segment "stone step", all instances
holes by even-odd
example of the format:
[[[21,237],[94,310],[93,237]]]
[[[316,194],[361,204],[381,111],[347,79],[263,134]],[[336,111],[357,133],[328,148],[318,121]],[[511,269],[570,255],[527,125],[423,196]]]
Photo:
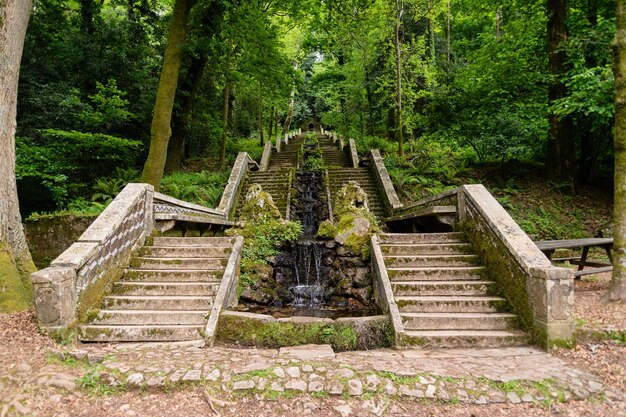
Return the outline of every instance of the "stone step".
[[[166,341],[170,342],[179,341],[202,340],[203,336],[204,326],[192,325],[169,325],[118,326],[96,325],[79,326],[79,339],[83,341],[100,342],[147,342]]]
[[[208,310],[213,300],[213,296],[120,296],[112,295],[104,298],[103,309],[130,310]]]
[[[145,257],[175,258],[183,257],[190,258],[229,258],[233,246],[212,247],[208,246],[145,246],[140,249],[140,256]]]
[[[413,244],[424,243],[465,243],[463,233],[459,232],[451,232],[447,233],[401,233],[381,234],[379,235],[381,243]]]
[[[401,316],[405,330],[505,330],[515,326],[515,315],[507,313],[438,313],[402,313]]]
[[[235,239],[231,237],[184,237],[180,238],[176,237],[154,237],[152,244],[154,246],[199,246],[222,247],[231,247],[234,243]]]
[[[226,266],[229,259],[225,257],[213,258],[206,257],[204,258],[196,257],[186,258],[154,257],[135,257],[131,259],[130,266],[134,268],[149,269],[165,269],[170,270],[174,269],[183,270],[214,269],[224,269]]]
[[[528,335],[520,331],[515,330],[505,331],[475,330],[428,330],[424,331],[406,331],[403,338],[402,344],[408,346],[414,345],[426,348],[492,348],[518,346],[528,345],[529,341]]]
[[[220,283],[223,276],[224,268],[214,269],[181,270],[175,269],[135,269],[131,268],[124,271],[123,281],[154,282],[213,282]]]
[[[154,296],[164,295],[173,296],[215,296],[220,284],[219,282],[170,282],[132,281],[120,281],[114,285],[112,295],[124,295],[141,296],[139,295]]]
[[[202,326],[207,323],[209,310],[186,311],[172,310],[99,310],[97,318],[90,324],[97,325],[132,325],[136,326],[147,325],[189,325]]]
[[[472,252],[472,246],[467,243],[462,243],[432,244],[428,243],[408,244],[395,243],[393,244],[380,244],[383,255],[421,255],[450,254],[467,254]]]
[[[477,296],[486,295],[488,290],[494,283],[491,281],[484,281],[478,280],[462,281],[458,280],[456,281],[414,281],[392,282],[392,288],[395,295],[400,296],[443,296],[447,295],[458,296]]]
[[[493,313],[503,311],[507,306],[506,300],[500,297],[451,296],[395,296],[396,303],[401,313],[408,312],[458,312]]]
[[[484,279],[487,274],[486,268],[482,266],[476,266],[474,267],[445,267],[431,268],[427,267],[419,268],[412,267],[400,268],[387,268],[388,274],[391,281],[409,281],[432,280],[436,281],[469,280],[477,280]]]
[[[384,255],[385,264],[389,267],[428,267],[469,266],[480,265],[480,258],[476,255],[401,255]]]

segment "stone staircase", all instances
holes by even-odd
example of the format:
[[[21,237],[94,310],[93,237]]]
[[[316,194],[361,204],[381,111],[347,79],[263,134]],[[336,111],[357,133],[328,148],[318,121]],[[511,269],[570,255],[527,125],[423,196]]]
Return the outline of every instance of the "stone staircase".
[[[245,196],[248,189],[252,184],[258,184],[262,186],[263,191],[267,192],[271,195],[274,202],[284,218],[286,214],[289,197],[289,192],[291,184],[290,178],[291,174],[291,167],[287,167],[279,170],[265,171],[250,171],[246,176],[235,212],[235,218],[237,219],[241,216],[241,211],[245,203]]]
[[[427,347],[494,347],[528,345],[528,335],[514,328],[516,316],[506,312],[508,306],[505,299],[495,295],[494,283],[489,280],[486,268],[481,266],[479,258],[473,254],[471,245],[465,241],[462,233],[446,233],[408,234],[380,234],[380,245],[393,293],[404,327],[405,345],[417,345]]]
[[[332,139],[326,135],[319,136],[319,142],[326,168],[350,168],[352,164],[349,157],[347,152],[347,148],[343,150],[338,149],[337,144],[333,143]]]
[[[328,168],[329,182],[333,208],[336,205],[335,200],[338,190],[350,181],[356,181],[364,190],[367,193],[370,211],[374,214],[381,225],[383,224],[383,220],[386,216],[385,209],[382,203],[378,189],[369,169],[364,167],[362,168]]]
[[[234,242],[234,238],[226,237],[188,238],[154,237],[153,244],[142,247],[138,256],[132,258],[129,268],[125,269],[122,279],[115,284],[110,295],[104,297],[102,308],[86,324],[79,326],[79,339],[86,342],[127,341],[178,341],[202,339],[215,296],[219,288]]]
[[[299,160],[299,153],[305,137],[301,135],[291,139],[288,144],[282,144],[281,152],[277,152],[274,148],[271,155],[269,169],[271,171],[281,170],[293,168],[297,168]]]

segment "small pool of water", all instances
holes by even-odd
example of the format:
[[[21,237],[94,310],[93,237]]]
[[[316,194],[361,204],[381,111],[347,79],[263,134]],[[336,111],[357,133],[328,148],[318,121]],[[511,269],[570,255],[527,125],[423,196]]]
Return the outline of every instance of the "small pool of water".
[[[294,307],[290,306],[284,307],[275,307],[255,305],[249,305],[241,304],[233,308],[237,311],[268,315],[278,318],[284,318],[296,316],[301,316],[336,319],[343,317],[362,317],[373,316],[382,314],[378,308],[364,309],[351,309],[343,307],[321,307],[317,308],[313,307]]]

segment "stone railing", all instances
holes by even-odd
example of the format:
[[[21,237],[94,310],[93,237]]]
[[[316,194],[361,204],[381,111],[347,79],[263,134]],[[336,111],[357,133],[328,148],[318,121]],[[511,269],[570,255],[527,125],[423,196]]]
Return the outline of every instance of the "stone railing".
[[[51,330],[65,328],[73,323],[89,309],[99,306],[102,297],[121,276],[124,267],[129,261],[132,255],[152,232],[154,225],[153,213],[154,197],[153,187],[146,184],[128,184],[72,246],[52,262],[49,267],[31,274],[31,280],[33,284],[35,304],[39,321],[42,327]]]
[[[348,142],[349,150],[351,159],[352,167],[354,168],[358,168],[359,164],[359,159],[355,142],[354,138],[350,138]]]
[[[260,166],[259,170],[262,171],[266,171],[268,170],[271,158],[272,147],[272,143],[269,139],[265,144],[260,164]]]
[[[465,233],[485,264],[501,292],[508,301],[514,313],[518,315],[521,327],[531,333],[534,343],[547,347],[562,343],[569,344],[573,341],[575,328],[573,312],[574,282],[574,272],[570,269],[554,267],[551,263],[483,185],[464,185],[458,189],[458,216],[461,230]]]
[[[554,267],[551,263],[483,185],[466,185],[435,196],[425,198],[409,205],[396,212],[398,218],[410,217],[411,213],[419,213],[430,207],[455,205],[458,228],[464,232],[490,273],[490,279],[494,280],[499,291],[507,300],[518,319],[521,328],[531,334],[534,343],[546,347],[561,343],[570,344],[574,338],[573,305],[574,274],[572,270]]]
[[[207,324],[205,330],[205,339],[208,345],[212,346],[215,340],[217,327],[220,315],[224,309],[236,306],[238,302],[237,291],[239,279],[239,273],[243,243],[243,237],[237,236],[230,255],[221,283],[213,303]]]
[[[393,216],[396,210],[402,209],[403,205],[398,197],[390,177],[384,164],[383,159],[378,149],[372,149],[370,152],[370,168],[381,193],[383,203],[387,212],[387,216]]]
[[[161,193],[154,192],[154,219],[157,221],[169,221],[167,220],[201,223],[206,223],[224,225],[232,225],[225,213],[217,209],[213,209],[179,200]]]
[[[377,304],[383,313],[389,316],[394,333],[394,346],[399,346],[404,334],[404,328],[397,304],[396,304],[391,285],[388,275],[378,237],[377,235],[373,235],[370,242],[372,266],[374,278],[373,282],[374,290],[374,296]]]
[[[226,219],[231,219],[234,215],[234,209],[240,189],[251,164],[256,164],[246,152],[240,152],[237,157],[230,174],[229,179],[217,209],[217,211],[222,212]]]

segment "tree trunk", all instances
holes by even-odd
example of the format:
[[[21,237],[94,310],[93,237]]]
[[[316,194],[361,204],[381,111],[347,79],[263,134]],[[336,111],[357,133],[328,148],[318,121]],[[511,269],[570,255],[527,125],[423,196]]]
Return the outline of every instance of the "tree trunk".
[[[183,98],[182,109],[180,113],[174,116],[172,135],[168,145],[167,157],[165,167],[165,173],[171,173],[179,169],[184,159],[186,138],[193,111],[195,101],[208,60],[207,54],[203,53],[198,57],[193,57],[185,79],[184,86],[180,89],[185,93]]]
[[[226,58],[225,87],[224,85],[223,115],[222,133],[220,145],[220,151],[219,166],[223,167],[225,162],[226,148],[228,133],[228,117],[229,113],[230,91],[230,51],[229,51]]]
[[[614,240],[612,281],[608,296],[610,301],[626,300],[626,77],[626,3],[622,0],[617,0],[617,28],[615,41],[613,46],[614,56],[613,70],[615,78],[615,129],[614,146],[615,150],[614,199]]]
[[[550,133],[546,165],[548,177],[554,181],[567,182],[572,193],[576,191],[575,182],[575,172],[576,168],[575,159],[575,149],[573,133],[573,121],[571,116],[558,117],[554,114],[549,114]],[[566,72],[566,62],[567,58],[565,50],[562,48],[568,37],[566,22],[566,0],[547,0],[548,20],[548,46],[549,72],[552,78],[549,88],[549,99],[551,103],[566,96],[567,90],[561,79]]]
[[[28,309],[31,303],[30,282],[27,275],[36,269],[33,263],[24,234],[19,209],[15,173],[15,140],[17,93],[20,63],[29,16],[32,6],[31,0],[6,0],[0,3],[0,312]]]
[[[186,36],[189,13],[196,0],[175,0],[173,15],[162,67],[153,114],[149,152],[142,174],[142,181],[153,185],[159,191],[163,174],[171,130],[170,126],[174,101],[178,82],[179,72],[183,54],[183,46]]]
[[[238,136],[237,119],[237,99],[236,97],[237,85],[236,81],[232,81],[230,89],[230,125],[234,136],[236,137]]]
[[[449,66],[451,62],[451,2],[452,1],[448,0],[447,5],[447,26],[446,30],[447,40],[446,50],[447,54],[447,62]]]
[[[265,143],[264,132],[263,113],[264,109],[263,104],[263,96],[261,93],[260,97],[259,114],[258,125],[260,141],[260,145],[263,146]]]
[[[268,136],[271,140],[273,134],[274,118],[275,107],[273,105],[271,106],[270,115],[268,121]]]
[[[295,101],[295,80],[294,80],[291,91],[290,96],[290,100],[288,112],[285,121],[283,128],[283,135],[288,133],[290,129],[294,109]],[[298,68],[298,64],[294,60],[293,65],[296,72]]]
[[[398,138],[398,154],[400,158],[404,158],[403,141],[403,126],[402,103],[401,56],[400,31],[401,27],[401,20],[404,12],[403,5],[403,0],[396,0],[396,15],[395,38],[396,66],[396,104],[397,112],[396,116],[397,120]]]
[[[496,15],[496,39],[499,43],[502,35],[501,31],[503,20],[503,15],[502,8],[501,6],[497,8]]]
[[[274,128],[275,136],[278,136],[279,134],[278,127],[279,129],[279,113],[278,108],[276,108],[274,122]]]

